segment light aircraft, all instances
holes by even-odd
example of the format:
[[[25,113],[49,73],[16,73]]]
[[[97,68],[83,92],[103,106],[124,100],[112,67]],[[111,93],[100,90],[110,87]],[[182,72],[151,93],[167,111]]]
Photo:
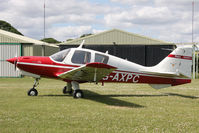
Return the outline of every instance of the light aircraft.
[[[192,47],[178,47],[172,52],[164,59],[158,64],[152,67],[148,67],[142,66],[132,62],[108,54],[108,52],[104,53],[88,49],[82,48],[84,41],[83,41],[78,48],[72,48],[61,51],[52,55],[48,57],[34,56],[26,56],[16,57],[6,60],[15,65],[15,68],[17,68],[21,71],[22,75],[30,76],[35,78],[35,82],[32,88],[28,92],[28,96],[37,96],[39,91],[35,90],[39,83],[39,79],[43,77],[48,78],[52,78],[62,80],[68,83],[63,89],[64,94],[68,93],[73,95],[74,98],[83,98],[84,96],[82,91],[79,86],[80,83],[91,82],[96,82],[94,83],[103,82],[101,83],[108,82],[135,83],[147,83],[154,88],[157,89],[163,88],[171,86],[179,85],[192,82],[191,81],[192,51]]]

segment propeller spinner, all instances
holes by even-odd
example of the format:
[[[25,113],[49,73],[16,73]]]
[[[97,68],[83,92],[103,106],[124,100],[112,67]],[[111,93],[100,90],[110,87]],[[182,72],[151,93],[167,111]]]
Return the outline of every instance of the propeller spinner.
[[[14,64],[15,68],[15,71],[17,69],[17,65],[18,57],[14,57],[14,58],[7,59],[7,61],[13,64]]]

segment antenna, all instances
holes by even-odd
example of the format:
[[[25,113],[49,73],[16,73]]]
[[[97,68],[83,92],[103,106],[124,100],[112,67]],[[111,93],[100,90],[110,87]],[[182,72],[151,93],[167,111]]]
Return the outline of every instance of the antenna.
[[[194,38],[194,34],[193,36],[194,32],[194,1],[192,1],[192,38],[193,52],[193,79],[195,79],[195,49]]]
[[[44,40],[45,38],[45,27],[46,29],[45,24],[45,16],[46,18],[45,11],[45,0],[44,1]]]
[[[45,24],[45,0],[44,1],[44,32],[43,30],[44,33],[43,34],[44,38],[42,39],[45,39],[45,27],[46,29]],[[42,56],[45,56],[45,41],[44,44],[42,46]]]
[[[78,48],[82,48],[82,47],[85,42],[85,41],[84,39]]]
[[[192,1],[192,43],[194,43],[194,1]]]

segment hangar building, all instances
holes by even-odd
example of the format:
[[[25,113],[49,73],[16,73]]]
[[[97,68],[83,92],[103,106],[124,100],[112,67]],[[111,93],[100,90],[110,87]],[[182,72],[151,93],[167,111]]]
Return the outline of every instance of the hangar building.
[[[40,41],[29,38],[24,36],[18,35],[14,33],[8,32],[0,29],[0,77],[20,77],[20,75],[19,71],[15,71],[14,66],[6,61],[6,59],[12,58],[18,56],[40,56],[45,55],[43,56],[48,56],[54,53],[59,51],[59,47],[55,45],[50,44]]]
[[[152,66],[157,64],[171,52],[171,51],[167,49],[173,49],[175,45],[174,43],[167,42],[143,36],[136,34],[131,33],[117,29],[113,29],[111,30],[92,35],[81,38],[76,39],[69,41],[64,42],[59,45],[61,50],[68,48],[75,47],[79,46],[82,41],[85,40],[84,48],[85,47],[86,48],[104,52],[108,51],[110,55],[115,55],[124,59],[146,66]]]

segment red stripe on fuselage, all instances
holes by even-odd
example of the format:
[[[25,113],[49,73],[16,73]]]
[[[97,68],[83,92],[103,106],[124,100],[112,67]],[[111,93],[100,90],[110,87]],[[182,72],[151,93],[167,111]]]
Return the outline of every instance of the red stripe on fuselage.
[[[119,72],[120,73],[112,73],[107,76],[101,80],[103,81],[101,82],[115,82],[132,83],[140,83],[157,84],[171,84],[172,86],[188,83],[192,82],[191,81],[191,79],[182,79],[178,78],[178,79],[176,78],[162,77],[155,76],[142,74],[130,73],[125,73],[127,72],[123,73]]]
[[[187,56],[177,55],[170,54],[166,57],[168,57],[180,59],[188,60],[192,60],[192,57],[191,56]]]

